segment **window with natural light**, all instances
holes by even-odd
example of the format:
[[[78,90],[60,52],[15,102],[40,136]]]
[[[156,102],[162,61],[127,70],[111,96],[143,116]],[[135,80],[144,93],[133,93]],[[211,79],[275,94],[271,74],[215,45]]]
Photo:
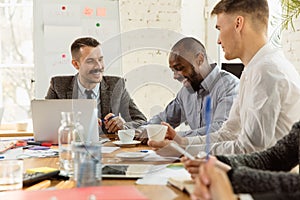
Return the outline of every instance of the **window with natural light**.
[[[33,58],[33,40],[32,36],[33,30],[33,4],[32,0],[2,0],[0,3],[0,18],[1,22],[0,27],[1,27],[0,34],[0,87],[0,106],[4,108],[4,113],[2,123],[16,121],[24,120],[31,117],[30,108],[30,100],[34,90],[32,82],[34,73]]]

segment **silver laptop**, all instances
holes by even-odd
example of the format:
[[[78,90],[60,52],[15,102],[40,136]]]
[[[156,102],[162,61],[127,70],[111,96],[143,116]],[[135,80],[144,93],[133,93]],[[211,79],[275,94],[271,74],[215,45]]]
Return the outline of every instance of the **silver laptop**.
[[[45,141],[50,142],[53,144],[58,144],[58,129],[61,124],[61,112],[81,112],[79,121],[84,128],[84,138],[90,138],[90,141],[95,142],[99,142],[99,134],[97,118],[97,105],[96,100],[92,99],[60,99],[44,100],[45,99],[36,100],[36,99],[31,101],[31,106],[33,127],[34,137],[35,141]]]

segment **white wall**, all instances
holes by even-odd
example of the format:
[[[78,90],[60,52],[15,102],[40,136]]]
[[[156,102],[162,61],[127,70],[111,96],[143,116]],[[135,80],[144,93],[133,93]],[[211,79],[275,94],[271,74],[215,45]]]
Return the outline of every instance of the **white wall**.
[[[147,117],[153,116],[164,109],[167,104],[174,98],[181,85],[180,83],[174,80],[171,71],[168,66],[168,57],[169,51],[173,44],[179,39],[183,37],[181,33],[181,22],[182,18],[181,13],[181,0],[158,0],[154,1],[142,0],[119,0],[122,47],[122,58],[123,74],[127,81],[128,88],[137,105]]]
[[[175,97],[176,91],[182,86],[172,79],[172,74],[168,68],[168,55],[170,47],[181,37],[192,36],[198,39],[205,45],[208,55],[212,62],[221,63],[225,61],[222,51],[217,43],[218,31],[215,29],[216,17],[211,17],[210,12],[219,0],[141,0],[119,0],[121,32],[123,35],[123,53],[120,59],[122,59],[123,75],[127,78],[131,94],[140,108],[148,117],[163,109],[171,99]],[[286,31],[284,34],[283,44],[286,55],[300,70],[299,59],[300,47],[299,43],[300,37],[299,27],[297,32]],[[162,76],[163,83],[159,83]],[[147,32],[153,32],[152,36]],[[146,43],[153,40],[153,43]],[[240,62],[238,59],[233,62]],[[155,31],[150,29],[155,27]]]
[[[218,48],[216,44],[216,36],[217,32],[212,24],[214,19],[210,18],[211,3],[217,1],[207,0],[203,1],[195,0],[158,0],[154,1],[142,0],[119,0],[120,15],[120,19],[123,50],[122,57],[123,74],[127,80],[131,94],[137,104],[148,118],[162,109],[175,97],[176,93],[180,88],[181,84],[174,80],[171,71],[168,66],[168,57],[170,48],[182,37],[191,36],[200,40],[207,48],[208,54],[212,61],[218,61]],[[147,32],[153,32],[152,36]],[[153,40],[152,44],[148,42]],[[151,37],[158,38],[155,40]]]
[[[294,31],[290,26],[288,30],[284,30],[282,34],[282,42],[283,50],[288,59],[293,63],[299,73],[300,73],[300,18],[297,19],[293,22],[295,29]]]

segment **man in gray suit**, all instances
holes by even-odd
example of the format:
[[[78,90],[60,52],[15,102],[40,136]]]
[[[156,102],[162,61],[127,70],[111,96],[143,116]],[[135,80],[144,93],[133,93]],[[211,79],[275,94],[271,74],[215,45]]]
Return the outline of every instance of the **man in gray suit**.
[[[125,82],[123,78],[112,76],[103,76],[104,68],[103,54],[99,43],[96,39],[89,37],[76,39],[71,46],[72,64],[79,72],[73,76],[58,76],[51,78],[50,86],[45,99],[96,99],[98,107],[98,118],[99,126],[101,126],[104,133],[114,133],[121,129],[136,128],[145,122],[146,118],[134,103],[125,87]]]

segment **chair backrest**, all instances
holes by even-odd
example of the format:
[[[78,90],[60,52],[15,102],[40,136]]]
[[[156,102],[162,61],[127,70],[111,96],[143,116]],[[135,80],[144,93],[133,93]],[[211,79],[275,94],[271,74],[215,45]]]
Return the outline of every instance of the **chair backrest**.
[[[244,65],[241,63],[222,63],[221,68],[222,69],[231,73],[237,77],[240,78],[241,75],[244,68]]]

